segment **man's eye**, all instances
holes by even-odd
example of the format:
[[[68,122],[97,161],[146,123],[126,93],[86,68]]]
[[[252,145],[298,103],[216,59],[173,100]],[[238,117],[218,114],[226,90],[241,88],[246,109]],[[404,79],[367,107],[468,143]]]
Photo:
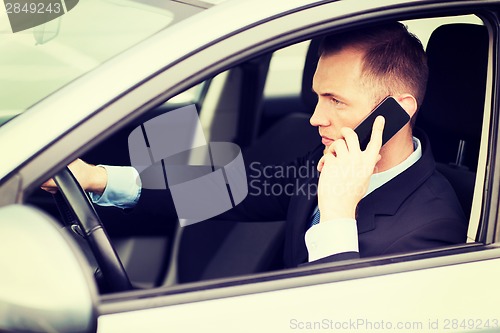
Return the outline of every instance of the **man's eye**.
[[[336,105],[339,105],[344,104],[342,102],[337,99],[332,97],[331,100],[332,103]]]

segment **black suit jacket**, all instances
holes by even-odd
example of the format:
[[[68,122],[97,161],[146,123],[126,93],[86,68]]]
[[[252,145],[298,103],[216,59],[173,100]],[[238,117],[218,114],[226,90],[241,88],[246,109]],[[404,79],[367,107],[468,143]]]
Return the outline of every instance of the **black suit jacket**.
[[[453,189],[446,179],[436,171],[435,164],[427,137],[423,134],[419,136],[422,146],[422,157],[408,169],[361,200],[357,210],[357,222],[359,241],[359,253],[355,252],[337,254],[316,261],[325,262],[426,249],[452,244],[461,243],[466,240],[467,223],[461,207]],[[304,237],[306,231],[310,225],[312,212],[317,205],[316,189],[318,178],[316,167],[317,161],[322,157],[323,146],[318,146],[314,151],[290,164],[273,167],[254,162],[247,165],[247,174],[249,181],[249,193],[243,202],[233,209],[217,217],[239,221],[269,221],[286,219],[284,251],[284,262],[286,267],[293,267],[307,262],[308,255]],[[139,202],[138,209],[160,214],[170,211],[165,204],[158,205],[159,200],[171,203],[170,194],[166,191],[143,190]]]
[[[467,231],[467,223],[459,202],[453,189],[447,180],[436,171],[434,161],[428,140],[425,136],[421,136],[421,140],[423,153],[421,158],[411,167],[361,200],[358,206],[356,219],[358,229],[359,253],[346,253],[333,255],[316,262],[323,262],[419,250],[465,242]],[[304,237],[309,224],[303,225],[314,203],[297,198],[293,198],[290,203],[285,251],[285,262],[291,266],[298,265],[307,259]]]

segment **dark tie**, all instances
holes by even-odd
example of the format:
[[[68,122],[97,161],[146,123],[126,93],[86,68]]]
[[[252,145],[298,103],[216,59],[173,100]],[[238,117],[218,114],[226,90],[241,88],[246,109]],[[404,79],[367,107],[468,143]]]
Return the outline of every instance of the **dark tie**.
[[[313,216],[310,227],[311,227],[319,223],[320,221],[320,212],[318,208]]]

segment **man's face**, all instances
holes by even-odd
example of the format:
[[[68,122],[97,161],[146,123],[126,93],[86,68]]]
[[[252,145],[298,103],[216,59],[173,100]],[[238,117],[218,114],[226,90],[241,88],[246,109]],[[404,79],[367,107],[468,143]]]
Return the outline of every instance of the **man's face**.
[[[332,142],[340,137],[340,128],[347,127],[353,128],[370,113],[377,103],[374,99],[372,89],[363,88],[361,82],[362,52],[351,48],[346,48],[336,53],[324,56],[320,58],[313,80],[313,90],[318,96],[318,101],[314,113],[310,119],[311,125],[318,127],[324,145],[329,146]]]

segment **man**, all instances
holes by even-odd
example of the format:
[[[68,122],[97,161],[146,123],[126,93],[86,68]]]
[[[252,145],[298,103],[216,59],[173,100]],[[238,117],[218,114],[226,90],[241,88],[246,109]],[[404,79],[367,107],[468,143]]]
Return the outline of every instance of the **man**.
[[[292,195],[260,196],[249,195],[235,210],[222,214],[221,218],[249,219],[286,219],[284,262],[288,268],[308,262],[323,262],[426,249],[465,241],[467,225],[459,203],[451,186],[436,170],[428,140],[423,134],[414,137],[412,128],[418,108],[423,100],[428,73],[425,53],[420,42],[399,23],[391,23],[325,37],[320,47],[320,57],[313,81],[313,89],[318,96],[318,102],[310,123],[319,129],[323,145],[288,166],[296,169],[316,162],[320,174],[319,180],[313,175],[298,179],[292,176],[280,177],[266,177],[265,181],[283,187],[293,184],[297,189]],[[156,203],[171,201],[168,191],[155,191],[136,188],[134,170],[130,168],[96,167],[77,161],[71,167],[84,188],[94,194],[95,201],[124,207],[136,205],[133,211],[165,211],[164,207]],[[393,96],[413,119],[382,147],[382,133],[385,120],[379,116],[374,123],[370,142],[364,151],[360,150],[358,138],[353,130],[386,96]],[[318,183],[318,197],[297,190]],[[248,177],[256,179],[264,177],[258,170],[249,170]],[[53,191],[53,183],[45,183],[43,187]]]

